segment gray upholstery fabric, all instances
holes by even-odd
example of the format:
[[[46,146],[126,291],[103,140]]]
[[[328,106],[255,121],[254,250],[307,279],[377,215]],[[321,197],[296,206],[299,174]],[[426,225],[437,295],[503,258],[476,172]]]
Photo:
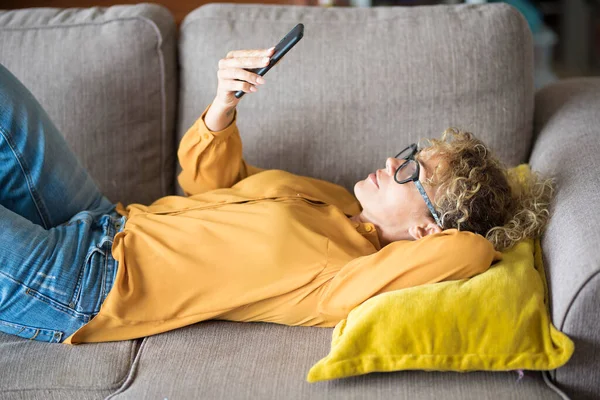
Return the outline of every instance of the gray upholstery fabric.
[[[241,323],[225,321],[206,321],[178,330],[145,338],[131,373],[132,382],[125,382],[121,389],[106,400],[159,398],[176,399],[315,399],[444,399],[449,400],[560,399],[560,397],[545,385],[539,372],[529,372],[519,381],[516,372],[434,373],[422,371],[403,371],[391,373],[376,373],[337,380],[312,383],[305,382],[309,368],[329,352],[332,328],[292,327],[266,323]],[[169,379],[156,379],[169,370]]]
[[[600,255],[597,248],[600,242],[598,204],[600,196],[600,113],[600,78],[579,78],[566,80],[540,90],[536,96],[535,127],[537,138],[530,160],[532,168],[556,178],[557,184],[556,198],[549,225],[542,242],[551,298],[552,317],[557,327],[575,341],[575,352],[570,362],[555,372],[557,382],[574,394],[577,389],[577,399],[600,399],[600,371],[597,364],[600,359],[600,320],[597,316],[600,309]]]
[[[133,6],[118,6],[107,8],[71,9],[30,9],[0,12],[0,61],[28,87],[44,107],[107,197],[113,201],[149,203],[157,198],[172,193],[174,186],[174,123],[176,79],[175,26],[172,15],[164,8],[157,5],[144,4]]]
[[[68,399],[94,399],[102,398],[118,389],[126,378],[139,348],[140,340],[93,344],[82,346],[69,346],[62,344],[51,344],[33,341],[10,335],[0,333],[0,399]]]
[[[525,161],[530,149],[533,101],[532,47],[531,34],[523,17],[509,5],[499,4],[417,7],[329,8],[255,5],[208,4],[190,13],[182,23],[180,39],[181,80],[178,135],[182,135],[216,95],[218,62],[229,50],[272,47],[300,21],[305,25],[304,38],[265,76],[266,82],[257,93],[245,95],[238,106],[238,123],[244,145],[244,156],[248,162],[263,168],[276,168],[329,180],[343,185],[352,192],[354,184],[385,164],[385,159],[419,138],[439,137],[445,128],[454,126],[473,132],[491,146],[503,161],[511,165]]]
[[[349,188],[409,142],[438,135],[449,125],[472,131],[491,145],[508,165],[526,161],[531,145],[533,110],[532,42],[525,20],[508,5],[360,9],[211,4],[192,12],[182,26],[180,46],[181,76],[180,107],[176,101],[175,31],[172,16],[162,7],[146,4],[77,10],[33,9],[0,13],[0,61],[24,81],[41,102],[112,201],[147,203],[172,191],[174,177],[174,111],[179,110],[177,133],[181,136],[215,95],[217,62],[228,50],[272,46],[299,21],[306,25],[305,38],[266,77],[267,83],[255,94],[245,95],[239,107],[239,123],[248,162],[265,168],[281,168],[338,182]],[[552,399],[560,397],[543,383],[539,373],[529,372],[518,382],[516,373],[434,373],[418,371],[373,374],[311,385],[304,380],[310,367],[329,352],[332,328],[287,327],[275,324],[210,321],[139,340],[77,346],[49,345],[0,334],[0,399],[125,399],[166,398],[237,399],[372,398],[417,399]],[[598,237],[589,234],[595,220],[568,213],[584,200],[592,205],[598,177],[573,174],[596,162],[588,157],[598,147],[588,122],[572,121],[570,114],[590,122],[599,100],[580,100],[577,87],[560,97],[551,87],[539,100],[537,116],[544,126],[531,159],[534,169],[552,170],[563,156],[557,149],[565,124],[578,128],[567,131],[579,142],[583,154],[561,178],[565,188],[559,192],[556,215],[544,240],[555,323],[576,341],[576,356],[556,376],[571,389],[592,395],[598,383],[593,364],[599,345],[592,331],[598,304],[597,258],[590,252]],[[596,185],[589,193],[584,191],[584,177]],[[563,224],[570,238],[561,238]],[[593,110],[579,114],[578,107]]]
[[[175,27],[171,14],[164,8],[149,4],[124,7],[58,10],[54,9],[32,9],[0,12],[0,61],[24,82],[44,107],[104,192],[112,200],[127,203],[134,201],[147,202],[171,192],[173,185],[175,86],[176,82]],[[117,389],[127,374],[139,341],[131,341],[74,347],[33,342],[0,333],[0,397],[4,399],[102,398]]]
[[[24,391],[19,391],[3,393],[2,400],[63,400],[67,399],[86,400],[98,400],[103,399],[112,391],[108,390],[86,391],[78,391],[58,389],[54,390]]]

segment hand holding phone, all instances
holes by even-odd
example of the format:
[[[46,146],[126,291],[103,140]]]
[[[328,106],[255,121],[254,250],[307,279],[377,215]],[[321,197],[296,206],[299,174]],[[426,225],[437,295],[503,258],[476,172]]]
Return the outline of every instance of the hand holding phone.
[[[251,68],[246,70],[262,77],[275,65],[282,59],[284,55],[302,39],[304,30],[304,24],[299,23],[275,46],[273,55],[270,59],[268,65],[257,68]],[[235,93],[235,97],[239,99],[244,95],[244,90],[240,90]]]
[[[263,76],[270,69],[303,37],[303,24],[298,24],[276,46],[269,49],[245,50],[237,50],[228,52],[227,56],[219,61],[217,94],[212,104],[221,109],[232,109],[236,107],[244,93],[250,93],[258,91],[258,86],[265,83]]]
[[[264,78],[243,68],[258,68],[267,66],[274,51],[274,47],[270,49],[244,50],[236,50],[228,52],[227,56],[219,61],[217,74],[218,80],[217,94],[212,104],[218,108],[229,110],[235,108],[240,100],[233,95],[239,90],[247,92],[257,92],[258,86],[265,83]]]

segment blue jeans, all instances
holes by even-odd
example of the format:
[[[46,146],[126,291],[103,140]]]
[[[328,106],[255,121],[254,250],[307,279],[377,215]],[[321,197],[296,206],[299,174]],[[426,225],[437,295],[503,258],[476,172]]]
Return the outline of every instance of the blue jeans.
[[[38,341],[60,343],[95,316],[113,285],[118,266],[111,253],[113,236],[124,227],[125,221],[115,210],[115,205],[106,198],[72,152],[64,139],[35,98],[12,73],[0,64],[0,332]]]

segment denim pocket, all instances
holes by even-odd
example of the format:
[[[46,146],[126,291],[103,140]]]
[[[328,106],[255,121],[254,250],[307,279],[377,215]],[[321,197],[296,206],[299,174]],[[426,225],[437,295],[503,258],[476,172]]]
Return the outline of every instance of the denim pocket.
[[[104,288],[108,266],[108,259],[107,254],[113,243],[109,241],[105,241],[101,247],[93,247],[87,254],[86,259],[79,276],[72,301],[69,306],[79,313],[90,314],[96,314],[99,312],[105,287]]]
[[[55,330],[38,328],[1,320],[0,321],[0,331],[7,334],[12,335],[31,340],[53,343],[60,343],[62,337],[65,332]]]

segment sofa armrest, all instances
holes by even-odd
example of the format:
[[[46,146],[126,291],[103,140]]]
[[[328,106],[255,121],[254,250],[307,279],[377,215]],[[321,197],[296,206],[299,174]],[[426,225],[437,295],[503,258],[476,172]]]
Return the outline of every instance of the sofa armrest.
[[[575,341],[575,351],[570,361],[564,366],[551,374],[554,380],[576,399],[600,398],[600,370],[596,361],[600,359],[600,319],[598,315],[600,308],[600,216],[598,203],[600,198],[600,78],[578,78],[563,80],[542,89],[536,93],[535,102],[534,135],[535,140],[530,160],[531,169],[556,177],[557,188],[549,225],[542,239],[545,267],[547,272],[552,318],[555,326]]]

